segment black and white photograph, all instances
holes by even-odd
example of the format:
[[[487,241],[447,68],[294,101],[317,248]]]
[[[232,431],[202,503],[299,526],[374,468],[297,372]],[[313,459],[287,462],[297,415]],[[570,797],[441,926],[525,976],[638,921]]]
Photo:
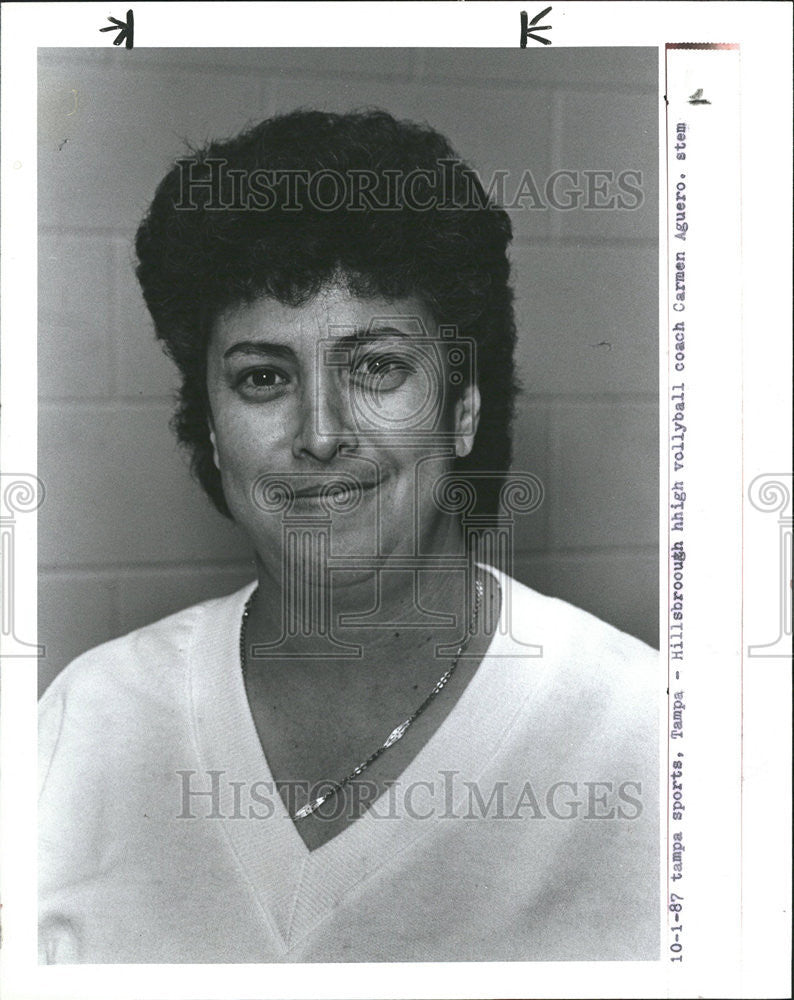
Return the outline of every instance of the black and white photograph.
[[[41,748],[40,950],[43,963],[646,960],[658,957],[658,700],[664,681],[658,654],[658,220],[657,51],[650,48],[577,52],[393,50],[160,50],[119,62],[115,50],[39,50],[39,476],[52,487],[40,515]]]
[[[781,945],[777,894],[756,895],[786,838],[774,825],[767,857],[754,851],[775,742],[791,737],[783,706],[790,529],[778,438],[756,451],[760,385],[777,413],[791,387],[772,322],[758,346],[748,341],[759,239],[740,167],[748,118],[739,68],[755,80],[758,40],[742,50],[733,15],[718,38],[705,5],[671,4],[692,16],[678,36],[661,8],[608,30],[592,5],[428,4],[425,38],[418,4],[305,4],[286,4],[141,5],[129,9],[43,4],[18,62],[4,38],[3,65],[28,91],[25,117],[3,96],[3,611],[4,911],[11,996],[332,997],[727,996],[780,995],[781,974],[761,957]],[[784,289],[785,256],[777,252],[768,269]],[[492,29],[504,15],[513,33],[501,44]],[[30,22],[14,3],[14,37]],[[458,45],[440,29],[466,23]]]

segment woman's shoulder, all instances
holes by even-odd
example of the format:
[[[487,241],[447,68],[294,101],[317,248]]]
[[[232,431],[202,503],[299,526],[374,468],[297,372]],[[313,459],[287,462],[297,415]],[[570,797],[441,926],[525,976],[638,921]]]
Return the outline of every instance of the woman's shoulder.
[[[616,690],[621,689],[624,696],[642,697],[659,684],[659,652],[644,642],[585,610],[563,600],[543,594],[500,572],[493,571],[499,581],[502,594],[502,610],[498,648],[502,656],[513,656],[545,674],[580,690],[587,687]]]
[[[577,641],[585,637],[611,649],[656,655],[657,651],[636,637],[617,628],[594,614],[564,600],[535,590],[514,578],[487,565],[488,571],[494,574],[499,582],[503,598],[503,608],[510,616],[521,639],[526,642],[532,633],[561,639],[566,635],[576,637]]]
[[[505,574],[497,574],[502,592],[502,633],[494,645],[497,655],[494,684],[508,685],[514,701],[524,706],[517,713],[513,739],[537,752],[541,733],[551,734],[548,746],[564,746],[587,761],[617,761],[642,773],[644,783],[650,788],[655,772],[659,708],[667,681],[659,651],[569,602],[539,593]]]
[[[190,648],[200,632],[212,629],[215,623],[236,612],[237,607],[242,607],[254,585],[250,584],[234,593],[195,604],[88,650],[71,661],[52,682],[41,699],[42,706],[77,689],[84,689],[103,684],[111,678],[116,685],[127,683],[143,682],[152,687],[164,682],[182,666],[188,657]]]

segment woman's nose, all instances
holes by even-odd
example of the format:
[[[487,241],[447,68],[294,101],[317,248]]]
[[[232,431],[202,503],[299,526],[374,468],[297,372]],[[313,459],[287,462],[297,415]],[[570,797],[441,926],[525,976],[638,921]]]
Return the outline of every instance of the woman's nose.
[[[308,381],[300,398],[297,429],[293,441],[293,453],[295,457],[308,455],[325,463],[335,457],[341,445],[351,445],[356,440],[350,410],[350,403],[346,389],[336,372],[323,373]]]

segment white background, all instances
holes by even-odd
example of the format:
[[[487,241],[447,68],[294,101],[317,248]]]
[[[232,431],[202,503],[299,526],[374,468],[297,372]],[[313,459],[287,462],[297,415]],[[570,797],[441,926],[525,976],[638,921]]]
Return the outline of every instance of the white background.
[[[758,474],[790,471],[791,8],[788,4],[555,3],[546,21],[554,46],[651,45],[680,41],[741,42],[741,233],[741,299],[729,282],[735,246],[730,232],[691,236],[693,255],[710,262],[714,276],[706,287],[726,292],[707,323],[708,302],[698,316],[702,338],[691,374],[699,400],[690,433],[697,435],[697,412],[715,435],[711,447],[695,448],[687,479],[698,532],[693,542],[701,575],[689,567],[697,606],[689,611],[689,634],[705,656],[687,737],[707,810],[688,799],[695,841],[712,849],[716,860],[694,869],[691,913],[696,919],[684,963],[671,965],[665,952],[659,964],[499,964],[295,967],[86,967],[38,969],[35,965],[35,671],[30,660],[8,657],[3,661],[3,956],[5,996],[432,997],[787,996],[789,992],[790,812],[790,662],[745,656],[746,647],[774,639],[780,596],[778,522],[745,503],[747,486]],[[113,36],[96,34],[108,13],[123,18],[128,4],[9,4],[3,6],[2,179],[3,469],[12,472],[35,470],[36,275],[35,270],[36,46],[95,46]],[[135,4],[136,45],[518,46],[520,9],[534,16],[542,4],[453,3]],[[35,635],[35,530],[33,518],[21,518],[15,539],[19,553],[13,581],[19,635]],[[741,318],[741,354],[733,338],[737,307]],[[663,478],[662,511],[668,502]],[[711,715],[704,702],[713,693]]]

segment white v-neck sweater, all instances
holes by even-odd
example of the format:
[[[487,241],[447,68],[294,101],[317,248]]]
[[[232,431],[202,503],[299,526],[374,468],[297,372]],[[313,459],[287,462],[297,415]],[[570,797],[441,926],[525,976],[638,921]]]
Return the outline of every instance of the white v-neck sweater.
[[[502,618],[487,655],[446,719],[395,784],[367,813],[317,850],[308,851],[277,794],[250,714],[239,666],[239,628],[243,607],[254,586],[186,610],[81,655],[53,682],[41,701],[40,948],[42,962],[151,963],[652,959],[658,956],[658,774],[657,759],[658,653],[582,611],[497,574],[503,589]]]

